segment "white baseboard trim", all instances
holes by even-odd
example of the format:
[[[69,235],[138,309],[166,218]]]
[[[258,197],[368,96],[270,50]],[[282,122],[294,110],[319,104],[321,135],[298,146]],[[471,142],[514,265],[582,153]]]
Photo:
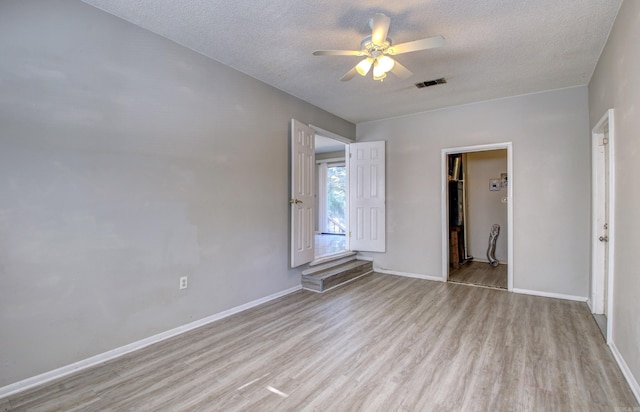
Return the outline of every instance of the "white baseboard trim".
[[[624,359],[619,351],[616,346],[614,342],[610,342],[609,346],[616,361],[628,383],[638,403],[640,403],[640,386],[638,382],[632,373]]]
[[[0,388],[0,399],[71,374],[114,359],[143,348],[200,327],[249,309],[270,301],[292,293],[301,290],[301,286],[296,286],[230,309],[204,318],[178,327],[108,351],[74,363],[28,378]]]
[[[588,297],[586,301],[586,302],[592,314],[593,312],[594,314],[594,308],[593,308],[591,300]]]
[[[429,275],[416,274],[412,273],[403,272],[390,270],[374,267],[374,272],[393,275],[426,280],[437,281],[443,282],[446,280],[441,277]]]
[[[570,295],[547,292],[533,290],[514,288],[513,287],[512,292],[522,294],[533,295],[537,296],[554,298],[575,301],[583,302],[587,302],[588,298],[586,297]]]

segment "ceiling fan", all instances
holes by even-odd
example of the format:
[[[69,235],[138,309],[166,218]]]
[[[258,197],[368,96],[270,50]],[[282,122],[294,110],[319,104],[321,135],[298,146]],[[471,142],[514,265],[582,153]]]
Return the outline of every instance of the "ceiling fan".
[[[370,21],[372,35],[364,38],[361,43],[360,50],[318,50],[312,53],[317,56],[359,56],[365,58],[342,77],[340,81],[348,81],[358,74],[366,76],[373,66],[373,79],[383,81],[389,71],[404,80],[414,74],[404,66],[390,56],[444,46],[445,40],[443,36],[436,36],[394,45],[387,36],[390,24],[390,18],[378,12]]]

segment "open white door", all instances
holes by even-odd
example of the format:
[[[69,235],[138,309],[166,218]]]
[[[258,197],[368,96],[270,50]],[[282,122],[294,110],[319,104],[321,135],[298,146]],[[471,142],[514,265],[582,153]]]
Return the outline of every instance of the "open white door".
[[[314,151],[315,135],[313,130],[299,121],[292,119],[291,126],[291,210],[291,267],[296,267],[312,261],[315,255],[314,250],[314,183],[315,155]]]
[[[348,214],[347,223],[349,235],[348,246],[349,250],[358,251],[382,252],[386,251],[385,224],[386,203],[385,196],[385,141],[379,142],[346,143],[348,161],[346,162],[348,178]],[[313,129],[292,118],[291,128],[291,267],[296,267],[311,262],[315,258],[314,237],[315,202],[315,133]]]
[[[349,225],[350,249],[356,251],[386,252],[385,225],[386,202],[385,193],[385,141],[374,142],[351,143],[348,148],[349,152]]]
[[[615,132],[614,110],[610,108],[592,130],[592,269],[592,294],[591,299],[592,311],[608,342],[610,343],[613,320],[611,310],[613,306],[614,263],[614,254],[615,226],[613,210],[615,210],[615,179],[614,150]]]

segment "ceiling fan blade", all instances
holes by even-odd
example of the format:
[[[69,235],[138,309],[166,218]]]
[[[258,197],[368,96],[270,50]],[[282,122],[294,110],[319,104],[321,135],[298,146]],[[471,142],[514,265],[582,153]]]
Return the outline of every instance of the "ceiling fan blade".
[[[427,38],[404,43],[392,46],[387,49],[386,53],[393,55],[434,48],[443,46],[445,42],[444,37],[440,36],[436,36]]]
[[[373,16],[371,25],[372,29],[372,35],[371,40],[374,45],[381,46],[386,42],[387,36],[390,24],[390,18],[383,14],[378,13]]]
[[[343,81],[348,81],[352,79],[357,73],[356,67],[354,66],[351,70],[344,75],[340,80]]]
[[[361,51],[349,50],[318,50],[313,52],[313,55],[318,56],[362,56],[366,54]]]
[[[391,70],[392,73],[401,79],[406,79],[412,76],[413,74],[411,71],[394,59],[395,60],[395,64]]]

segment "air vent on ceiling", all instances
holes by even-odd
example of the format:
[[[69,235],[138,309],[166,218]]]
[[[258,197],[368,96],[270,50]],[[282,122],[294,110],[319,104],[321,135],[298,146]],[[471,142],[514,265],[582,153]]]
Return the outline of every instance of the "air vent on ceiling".
[[[433,80],[416,83],[415,85],[418,89],[423,88],[436,85],[441,84],[447,83],[445,78],[441,78]]]

